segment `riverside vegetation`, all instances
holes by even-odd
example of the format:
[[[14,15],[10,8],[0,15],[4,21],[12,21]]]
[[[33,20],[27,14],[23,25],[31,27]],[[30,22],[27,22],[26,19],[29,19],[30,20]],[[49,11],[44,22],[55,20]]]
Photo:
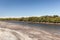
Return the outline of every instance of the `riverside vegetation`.
[[[32,22],[36,22],[41,23],[39,22],[43,22],[47,23],[45,22],[50,23],[60,23],[60,16],[56,15],[52,15],[54,16],[46,16],[34,17],[27,17],[15,18],[0,18],[0,20],[14,20],[19,21]]]

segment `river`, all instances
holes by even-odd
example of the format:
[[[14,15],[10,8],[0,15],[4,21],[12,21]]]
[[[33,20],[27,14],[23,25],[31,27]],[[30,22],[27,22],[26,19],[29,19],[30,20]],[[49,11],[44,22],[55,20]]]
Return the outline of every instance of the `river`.
[[[25,22],[17,21],[0,21],[0,40],[60,40],[60,25],[50,24],[36,23]]]
[[[32,27],[37,28],[37,29],[46,31],[52,33],[60,35],[60,25],[53,24],[49,24],[37,23],[31,23],[27,22],[15,21],[5,21],[7,22],[16,24],[21,25],[25,26],[23,27],[29,26],[27,27]]]

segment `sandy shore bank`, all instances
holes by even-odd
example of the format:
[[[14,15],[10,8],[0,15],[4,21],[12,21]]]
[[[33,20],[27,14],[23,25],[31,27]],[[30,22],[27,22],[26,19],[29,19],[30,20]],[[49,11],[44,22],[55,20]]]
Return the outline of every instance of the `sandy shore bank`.
[[[60,40],[60,35],[57,35],[46,32],[47,31],[37,29],[32,27],[27,27],[29,26],[26,27],[22,25],[13,24],[13,23],[4,22],[0,21],[0,40]],[[3,35],[3,36],[2,37],[2,35]],[[10,37],[11,37],[11,38],[10,39]]]

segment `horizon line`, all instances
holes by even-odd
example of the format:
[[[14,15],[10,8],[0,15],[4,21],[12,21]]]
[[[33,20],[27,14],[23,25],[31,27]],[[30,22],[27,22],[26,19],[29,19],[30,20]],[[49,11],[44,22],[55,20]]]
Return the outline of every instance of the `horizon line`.
[[[0,16],[0,18],[16,18],[27,17],[35,17],[46,16],[55,16],[53,15],[41,15],[39,16]],[[60,16],[59,14],[58,16]]]

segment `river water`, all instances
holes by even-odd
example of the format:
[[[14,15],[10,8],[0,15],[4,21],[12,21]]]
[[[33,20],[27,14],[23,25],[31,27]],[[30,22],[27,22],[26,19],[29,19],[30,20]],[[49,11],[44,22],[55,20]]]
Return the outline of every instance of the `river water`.
[[[7,21],[5,22],[15,23],[13,24],[23,25],[24,27],[29,26],[27,27],[32,27],[37,28],[37,29],[46,31],[52,33],[60,35],[60,25],[50,24],[46,24],[38,23],[40,24],[36,23],[30,23],[26,22],[14,21]]]

